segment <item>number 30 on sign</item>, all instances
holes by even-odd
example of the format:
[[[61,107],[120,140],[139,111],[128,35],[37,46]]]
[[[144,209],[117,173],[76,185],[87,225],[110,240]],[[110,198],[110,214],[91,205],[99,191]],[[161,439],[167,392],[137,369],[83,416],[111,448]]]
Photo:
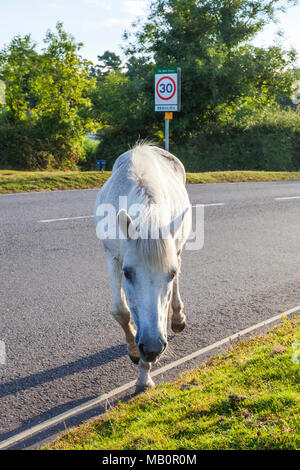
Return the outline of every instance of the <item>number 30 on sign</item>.
[[[155,68],[155,111],[165,112],[172,111],[180,111],[180,85],[181,71],[179,67],[174,67],[170,68]]]

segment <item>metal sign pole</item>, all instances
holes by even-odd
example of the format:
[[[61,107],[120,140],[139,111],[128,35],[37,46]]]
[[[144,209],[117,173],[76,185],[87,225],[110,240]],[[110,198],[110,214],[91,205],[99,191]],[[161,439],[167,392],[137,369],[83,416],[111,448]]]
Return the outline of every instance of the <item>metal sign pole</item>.
[[[165,150],[168,151],[169,151],[169,118],[166,117],[166,112],[165,115]]]

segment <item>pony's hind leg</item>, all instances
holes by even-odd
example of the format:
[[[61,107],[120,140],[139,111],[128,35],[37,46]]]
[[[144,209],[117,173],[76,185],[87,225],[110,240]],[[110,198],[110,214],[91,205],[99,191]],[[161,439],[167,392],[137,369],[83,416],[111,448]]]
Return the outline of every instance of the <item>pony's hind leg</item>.
[[[179,291],[179,283],[178,274],[174,279],[173,283],[173,287],[171,303],[172,309],[173,311],[171,323],[171,327],[174,332],[177,333],[181,332],[185,327],[186,325],[186,317],[183,313],[183,309],[184,305],[181,299]]]
[[[122,288],[121,281],[122,277],[120,264],[118,259],[112,256],[107,251],[107,262],[112,290],[112,314],[118,323],[120,324],[124,331],[129,355],[130,359],[136,364],[138,364],[140,357],[138,349],[135,342],[135,331],[131,323],[131,318],[130,311],[127,305],[123,289]]]

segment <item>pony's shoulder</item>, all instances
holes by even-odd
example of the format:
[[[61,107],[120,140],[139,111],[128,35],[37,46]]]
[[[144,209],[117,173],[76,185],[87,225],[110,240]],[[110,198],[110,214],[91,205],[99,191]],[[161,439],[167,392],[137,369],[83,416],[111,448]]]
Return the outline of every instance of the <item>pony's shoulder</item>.
[[[169,164],[172,168],[175,174],[182,176],[183,180],[184,184],[186,180],[186,174],[184,166],[180,160],[175,156],[168,151],[163,149],[158,148],[160,154],[163,158],[167,160]]]
[[[137,144],[133,149],[133,155],[134,165],[138,167],[140,162],[151,161],[151,158],[159,159],[161,165],[168,168],[173,170],[174,174],[185,184],[186,178],[185,168],[180,160],[175,156],[169,152],[152,144],[145,143],[147,144]]]
[[[131,169],[132,174],[142,174],[149,171],[154,162],[160,161],[160,166],[171,169],[178,179],[179,178],[185,185],[186,177],[185,169],[181,161],[175,156],[169,152],[150,143],[138,143],[131,149],[125,152],[118,157],[115,162],[112,169],[112,173],[122,168],[127,170]]]

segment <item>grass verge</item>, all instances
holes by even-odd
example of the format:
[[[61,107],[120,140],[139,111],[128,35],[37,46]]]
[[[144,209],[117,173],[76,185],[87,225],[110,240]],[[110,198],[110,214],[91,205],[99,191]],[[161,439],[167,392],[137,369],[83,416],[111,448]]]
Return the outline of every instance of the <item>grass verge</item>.
[[[26,171],[0,170],[0,194],[4,194],[20,192],[65,190],[76,189],[85,189],[100,188],[110,176],[111,172],[83,171]],[[283,181],[300,180],[300,172],[274,172],[252,171],[226,171],[222,172],[187,173],[187,184],[203,183],[239,182],[256,181]]]
[[[0,194],[36,191],[51,191],[60,190],[81,189],[100,188],[110,176],[111,172],[101,172],[93,171],[89,172],[71,171],[22,171],[0,170]]]
[[[300,449],[300,315],[275,327],[269,333],[247,340],[241,341],[226,354],[211,359],[196,369],[182,374],[176,381],[159,386],[136,397],[127,403],[120,403],[113,409],[104,415],[70,430],[46,448],[58,450],[92,449],[119,450],[164,450],[263,449]]]

